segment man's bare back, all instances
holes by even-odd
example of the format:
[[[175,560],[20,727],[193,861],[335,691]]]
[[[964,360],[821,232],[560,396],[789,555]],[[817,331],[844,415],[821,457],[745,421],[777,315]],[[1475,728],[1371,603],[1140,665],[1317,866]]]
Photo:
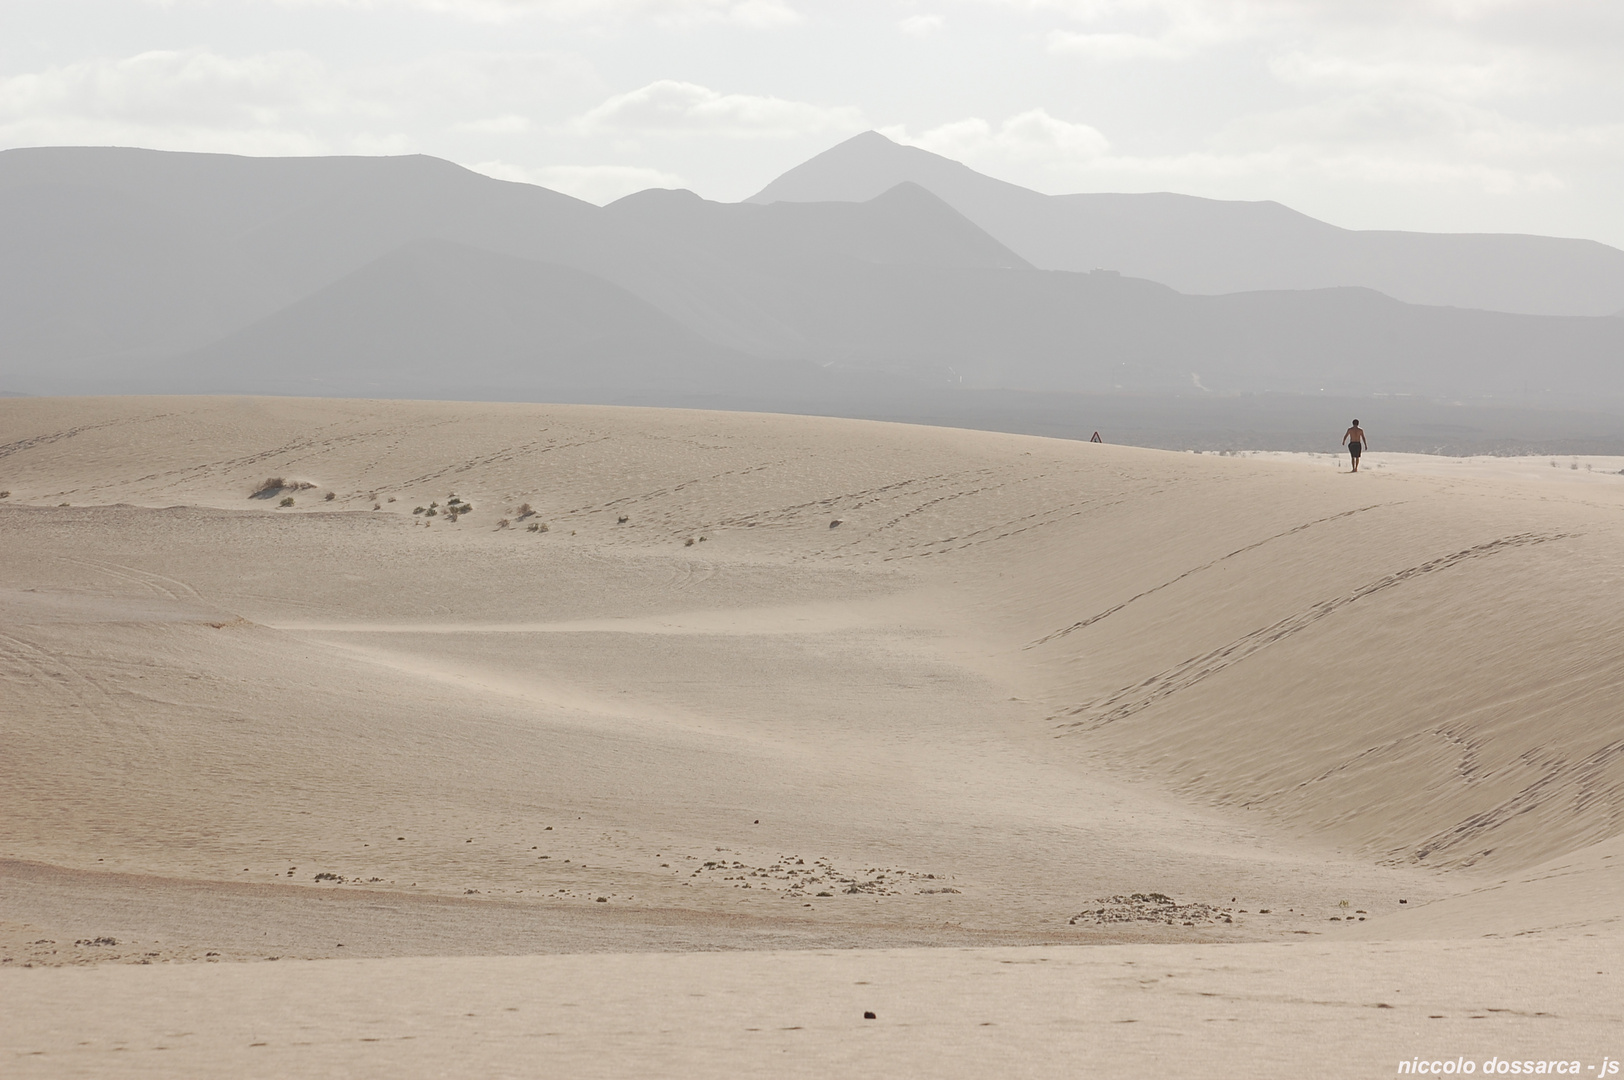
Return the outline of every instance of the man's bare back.
[[[1358,419],[1354,419],[1351,426],[1344,435],[1342,442],[1349,447],[1353,473],[1358,471],[1363,448],[1367,445],[1366,436],[1359,424]]]

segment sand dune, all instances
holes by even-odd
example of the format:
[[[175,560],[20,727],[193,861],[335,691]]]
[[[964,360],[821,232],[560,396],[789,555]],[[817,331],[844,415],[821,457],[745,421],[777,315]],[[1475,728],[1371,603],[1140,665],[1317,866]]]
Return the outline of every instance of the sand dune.
[[[430,957],[661,950],[1060,946],[1197,949],[1217,969],[1248,956],[1283,980],[1342,963],[1367,975],[1436,962],[1441,945],[1405,952],[1373,940],[1585,939],[1615,952],[1624,759],[1617,709],[1624,655],[1618,570],[1624,478],[1608,470],[1371,456],[1358,476],[1332,458],[1194,455],[996,434],[813,418],[583,407],[254,399],[0,400],[0,667],[5,683],[0,793],[0,986],[109,1001],[159,982],[108,982],[106,962],[397,958],[401,968],[323,967],[335,987],[440,978]],[[111,1057],[69,1059],[26,1018],[7,1039],[56,1056],[40,1075],[94,1075]],[[1291,998],[1273,1028],[1238,1038],[1288,1040],[1320,1007]],[[462,969],[471,977],[579,978],[554,967]],[[749,980],[785,961],[738,961],[702,978]],[[1159,1024],[1197,1032],[1180,999],[1156,1006]],[[1337,1067],[1383,1061],[1398,1026]],[[607,957],[594,970],[610,982],[650,967]],[[22,966],[100,966],[38,982]],[[287,480],[286,494],[251,499],[269,476]],[[1278,1053],[1260,1075],[1286,1075],[1296,1058]],[[282,992],[227,980],[220,994]],[[937,972],[931,953],[901,966]]]

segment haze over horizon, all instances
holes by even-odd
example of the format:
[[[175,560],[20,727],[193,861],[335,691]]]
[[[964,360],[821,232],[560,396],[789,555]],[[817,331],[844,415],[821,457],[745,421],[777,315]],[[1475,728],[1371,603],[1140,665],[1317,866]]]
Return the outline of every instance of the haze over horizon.
[[[812,5],[789,0],[413,0],[211,3],[16,0],[0,48],[0,147],[109,144],[267,156],[424,153],[601,203],[645,187],[688,187],[713,200],[736,201],[811,155],[867,128],[964,162],[978,171],[1046,193],[1170,191],[1219,199],[1272,200],[1342,228],[1525,233],[1583,238],[1624,247],[1624,210],[1613,195],[1624,176],[1619,70],[1624,12],[1604,2],[1537,4],[1516,0],[1405,4],[1191,2],[1187,0],[980,0]]]

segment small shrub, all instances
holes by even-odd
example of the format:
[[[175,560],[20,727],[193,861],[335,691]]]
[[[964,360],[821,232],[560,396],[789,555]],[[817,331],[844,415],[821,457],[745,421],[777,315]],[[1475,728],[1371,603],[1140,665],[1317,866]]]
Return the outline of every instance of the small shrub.
[[[695,539],[691,537],[684,540],[684,546],[693,546],[695,543]]]
[[[9,497],[11,493],[9,491],[0,491],[0,499],[3,499]]]
[[[308,481],[291,480],[283,477],[269,477],[255,491],[251,493],[250,498],[270,498],[283,491],[296,491],[313,489],[316,485]]]
[[[336,493],[332,492],[327,492],[324,497],[324,501],[333,501],[336,497]]]
[[[520,520],[532,516],[535,512],[530,503],[526,502],[518,506],[517,515]]]
[[[629,515],[619,515],[617,519],[617,523],[622,524],[626,524],[629,520]]]
[[[376,511],[381,509],[381,504],[375,502],[372,508],[375,512]]]
[[[537,525],[537,531],[544,533],[550,531],[550,526],[544,522]]]
[[[509,527],[510,523],[509,519],[503,518],[496,523],[497,530],[505,529]]]
[[[455,506],[463,502],[460,498],[453,495],[448,498],[448,506]]]
[[[294,497],[288,496],[281,499],[278,505],[283,508],[295,506]]]
[[[389,497],[386,502],[393,503],[397,501],[395,497]]]
[[[526,530],[530,532],[535,532],[539,531],[539,525],[534,523],[527,527],[529,528]]]
[[[322,872],[314,875],[314,880],[319,881],[332,881],[342,883],[345,879],[341,876],[335,873],[327,872]]]
[[[432,518],[432,517],[437,516],[437,510],[432,506],[424,512],[424,516]]]
[[[413,515],[418,515],[426,513],[426,508],[421,506],[417,506],[412,510]]]
[[[1570,470],[1577,471],[1578,467],[1579,467],[1577,461],[1570,463]]]

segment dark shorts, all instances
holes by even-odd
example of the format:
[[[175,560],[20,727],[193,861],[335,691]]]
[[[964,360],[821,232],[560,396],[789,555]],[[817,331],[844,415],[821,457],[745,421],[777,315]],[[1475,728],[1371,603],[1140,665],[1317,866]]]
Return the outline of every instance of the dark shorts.
[[[1348,445],[1352,458],[1360,458],[1362,451],[1362,447],[1360,442],[1356,441],[1352,441]]]

